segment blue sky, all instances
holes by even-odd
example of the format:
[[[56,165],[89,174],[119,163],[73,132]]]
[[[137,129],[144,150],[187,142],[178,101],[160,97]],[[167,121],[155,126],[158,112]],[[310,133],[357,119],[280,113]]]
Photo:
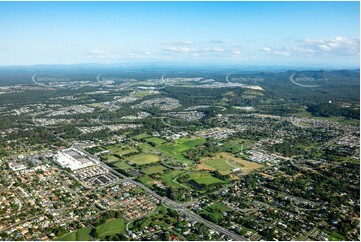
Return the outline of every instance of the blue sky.
[[[360,40],[359,23],[360,19],[359,2],[109,2],[105,3],[97,2],[0,2],[0,65],[64,64],[87,63],[124,63],[143,62],[194,63],[201,64],[272,65],[354,67],[359,65]]]

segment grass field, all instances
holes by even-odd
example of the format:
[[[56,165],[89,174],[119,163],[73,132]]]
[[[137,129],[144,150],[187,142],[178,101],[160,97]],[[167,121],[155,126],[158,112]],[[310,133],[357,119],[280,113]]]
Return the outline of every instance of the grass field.
[[[143,168],[142,171],[143,172],[148,175],[158,173],[163,173],[163,170],[164,172],[167,168],[161,165],[155,165],[157,166],[152,166]]]
[[[169,146],[170,149],[177,152],[183,152],[189,150],[194,147],[201,144],[205,143],[206,139],[202,138],[181,138],[176,140],[175,140],[172,145]]]
[[[150,137],[152,138],[147,138],[146,141],[150,143],[154,143],[156,145],[160,145],[166,142],[167,141],[157,137]]]
[[[148,164],[160,161],[160,157],[158,155],[154,154],[146,153],[141,153],[143,154],[138,154],[127,158],[129,161],[138,165],[141,165]]]
[[[212,176],[213,175],[208,172],[194,172],[190,174],[190,179],[193,180],[199,184],[204,185],[210,185],[218,183],[225,183],[225,181],[223,181],[217,178]]]
[[[202,164],[211,168],[211,170],[217,170],[222,174],[227,174],[231,173],[233,169],[237,168],[241,168],[241,165],[238,164],[229,159],[226,158],[219,154],[218,153],[215,157],[209,158],[208,157],[201,160]]]
[[[149,187],[151,187],[153,184],[154,180],[151,178],[147,176],[143,176],[137,179],[143,184]]]
[[[166,149],[163,149],[162,146],[154,147],[153,147],[147,143],[143,143],[139,145],[144,153],[150,152],[153,151],[157,151],[162,153],[177,160],[188,164],[189,165],[193,164],[194,163],[190,160],[189,160],[180,154],[175,152],[170,151]]]
[[[139,140],[151,137],[149,134],[143,133],[132,137],[132,139],[139,141]]]
[[[100,108],[104,105],[101,103],[94,103],[87,105],[93,107],[97,108]]]
[[[118,158],[110,154],[107,154],[103,156],[107,159],[108,162],[115,162],[119,160]]]
[[[111,219],[113,220],[109,220],[103,224],[97,227],[96,231],[97,233],[99,238],[102,239],[106,236],[109,235],[111,236],[116,234],[119,233],[124,233],[125,229],[125,224],[123,220],[124,219]]]
[[[138,149],[127,146],[125,146],[121,144],[113,144],[115,145],[107,146],[107,148],[112,154],[125,155],[131,153],[137,152],[137,150]]]
[[[236,140],[232,140],[228,141],[223,144],[223,147],[233,153],[237,153],[245,149],[251,144],[252,144],[252,141],[245,139],[238,139]]]
[[[191,149],[198,145],[202,144],[206,141],[205,140],[204,138],[180,138],[170,144],[163,144],[159,146],[158,145],[155,149],[163,153],[168,156],[172,157],[182,162],[189,164],[187,165],[191,165],[193,162],[187,159],[183,156],[180,154],[183,152]]]
[[[237,166],[240,165],[242,173],[247,174],[253,171],[254,170],[259,169],[263,167],[261,164],[244,160],[245,159],[235,157],[231,154],[226,152],[222,152],[215,155],[216,159],[217,157],[219,158],[228,159],[228,163],[227,164],[232,166],[233,165]]]
[[[118,168],[123,170],[127,170],[132,168],[132,166],[131,166],[127,163],[124,161],[119,161],[121,162],[117,162],[113,164]]]
[[[165,182],[167,186],[177,188],[182,188],[182,186],[174,182],[173,179],[174,179],[182,174],[186,173],[188,171],[180,170],[174,170],[170,172],[163,175],[162,178],[164,182]]]
[[[202,159],[201,158],[201,163],[197,165],[197,170],[215,170],[219,171],[223,175],[231,173],[233,169],[238,168],[240,168],[243,173],[246,174],[250,173],[252,171],[263,167],[263,165],[256,163],[247,161],[243,159],[235,157],[232,154],[224,152],[222,152],[217,154],[213,157],[206,157]]]
[[[76,231],[69,233],[61,237],[54,239],[57,241],[76,241],[76,237],[77,231]]]
[[[61,241],[87,241],[91,240],[91,238],[89,234],[91,229],[89,228],[91,227],[85,227],[78,230],[67,234],[61,237],[56,239],[56,240]]]

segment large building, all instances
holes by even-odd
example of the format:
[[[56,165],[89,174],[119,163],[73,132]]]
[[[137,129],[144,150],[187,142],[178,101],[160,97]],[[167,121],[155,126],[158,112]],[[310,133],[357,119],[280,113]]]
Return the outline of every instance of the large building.
[[[90,157],[84,153],[74,148],[69,148],[58,152],[55,156],[55,161],[61,166],[65,168],[69,168],[73,171],[76,170],[95,165],[98,165],[98,161]]]

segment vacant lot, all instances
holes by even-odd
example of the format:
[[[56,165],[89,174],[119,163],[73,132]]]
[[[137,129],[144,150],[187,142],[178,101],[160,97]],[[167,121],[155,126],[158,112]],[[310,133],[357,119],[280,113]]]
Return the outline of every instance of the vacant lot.
[[[141,165],[148,164],[160,161],[160,157],[158,155],[149,153],[141,153],[143,154],[138,154],[127,158],[129,161],[138,165]]]
[[[124,233],[125,229],[125,224],[123,220],[124,219],[111,219],[113,220],[109,220],[103,224],[97,227],[96,231],[97,233],[99,238],[102,239],[106,236],[109,235],[111,236],[116,234],[119,233]]]

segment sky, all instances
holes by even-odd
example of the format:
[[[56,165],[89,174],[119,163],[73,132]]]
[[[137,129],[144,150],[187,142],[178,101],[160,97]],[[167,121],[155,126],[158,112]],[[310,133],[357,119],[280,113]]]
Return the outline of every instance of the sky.
[[[0,2],[0,65],[68,64],[91,63],[172,63],[235,65],[254,65],[265,66],[270,65],[289,66],[358,67],[360,58],[360,9],[359,2],[105,2]]]

